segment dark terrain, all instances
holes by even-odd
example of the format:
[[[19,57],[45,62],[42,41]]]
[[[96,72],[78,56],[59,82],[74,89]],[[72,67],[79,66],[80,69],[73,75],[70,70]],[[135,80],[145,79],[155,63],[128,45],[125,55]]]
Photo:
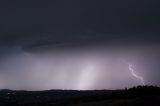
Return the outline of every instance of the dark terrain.
[[[0,93],[0,106],[160,106],[160,89],[159,87],[151,86],[137,86],[139,87],[134,87],[129,89],[119,90],[90,90],[86,91],[66,90],[57,90],[39,91],[21,91],[5,90],[1,90]]]

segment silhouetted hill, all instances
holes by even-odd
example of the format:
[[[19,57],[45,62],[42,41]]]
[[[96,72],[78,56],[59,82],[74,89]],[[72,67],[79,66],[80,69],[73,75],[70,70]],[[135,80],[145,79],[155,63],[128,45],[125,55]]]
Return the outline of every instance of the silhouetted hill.
[[[90,106],[90,105],[99,106],[115,106],[113,105],[120,106],[124,103],[130,103],[122,106],[142,105],[146,105],[147,102],[147,106],[152,104],[156,105],[154,106],[160,106],[160,89],[159,87],[151,86],[138,86],[129,89],[119,90],[89,90],[85,91],[69,90],[57,90],[37,91],[26,91],[0,90],[0,106],[46,106],[50,106],[65,105],[63,106],[70,105],[74,105],[87,106],[87,104]],[[112,105],[114,104],[112,103],[118,103],[116,104]],[[101,103],[102,104],[97,104],[97,103]],[[96,104],[98,105],[93,105]]]

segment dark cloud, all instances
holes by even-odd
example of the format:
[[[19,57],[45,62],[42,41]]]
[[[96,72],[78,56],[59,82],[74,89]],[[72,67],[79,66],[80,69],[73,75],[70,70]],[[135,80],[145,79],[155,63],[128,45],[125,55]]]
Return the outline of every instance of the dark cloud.
[[[15,1],[17,2],[12,1],[3,3],[1,3],[1,33],[6,34],[25,34],[36,33],[51,32],[64,34],[66,33],[70,34],[71,33],[75,33],[88,30],[92,30],[97,32],[110,33],[146,33],[150,33],[154,32],[159,33],[159,23],[160,25],[159,17],[160,19],[159,12],[159,1],[143,0],[139,0],[131,1],[125,0],[121,1],[117,0],[86,0],[76,1],[72,0],[50,1],[49,0],[43,1],[39,0],[39,1],[34,0],[32,1]]]

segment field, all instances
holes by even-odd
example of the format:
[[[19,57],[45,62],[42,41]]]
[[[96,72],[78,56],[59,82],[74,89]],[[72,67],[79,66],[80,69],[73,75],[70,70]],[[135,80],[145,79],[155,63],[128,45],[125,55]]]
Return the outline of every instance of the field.
[[[59,90],[39,91],[19,91],[5,90],[1,90],[0,93],[0,106],[160,106],[160,89],[159,87],[149,86],[140,86],[132,88],[123,90],[90,90],[86,91],[66,90]]]

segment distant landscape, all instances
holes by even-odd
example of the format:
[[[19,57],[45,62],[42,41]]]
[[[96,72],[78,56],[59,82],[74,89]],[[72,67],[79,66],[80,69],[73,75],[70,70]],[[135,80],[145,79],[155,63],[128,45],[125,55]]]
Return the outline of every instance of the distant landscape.
[[[155,86],[138,86],[132,88],[120,90],[88,90],[84,91],[72,90],[56,90],[36,91],[23,91],[5,90],[1,90],[0,93],[0,106],[160,106],[160,88]]]

